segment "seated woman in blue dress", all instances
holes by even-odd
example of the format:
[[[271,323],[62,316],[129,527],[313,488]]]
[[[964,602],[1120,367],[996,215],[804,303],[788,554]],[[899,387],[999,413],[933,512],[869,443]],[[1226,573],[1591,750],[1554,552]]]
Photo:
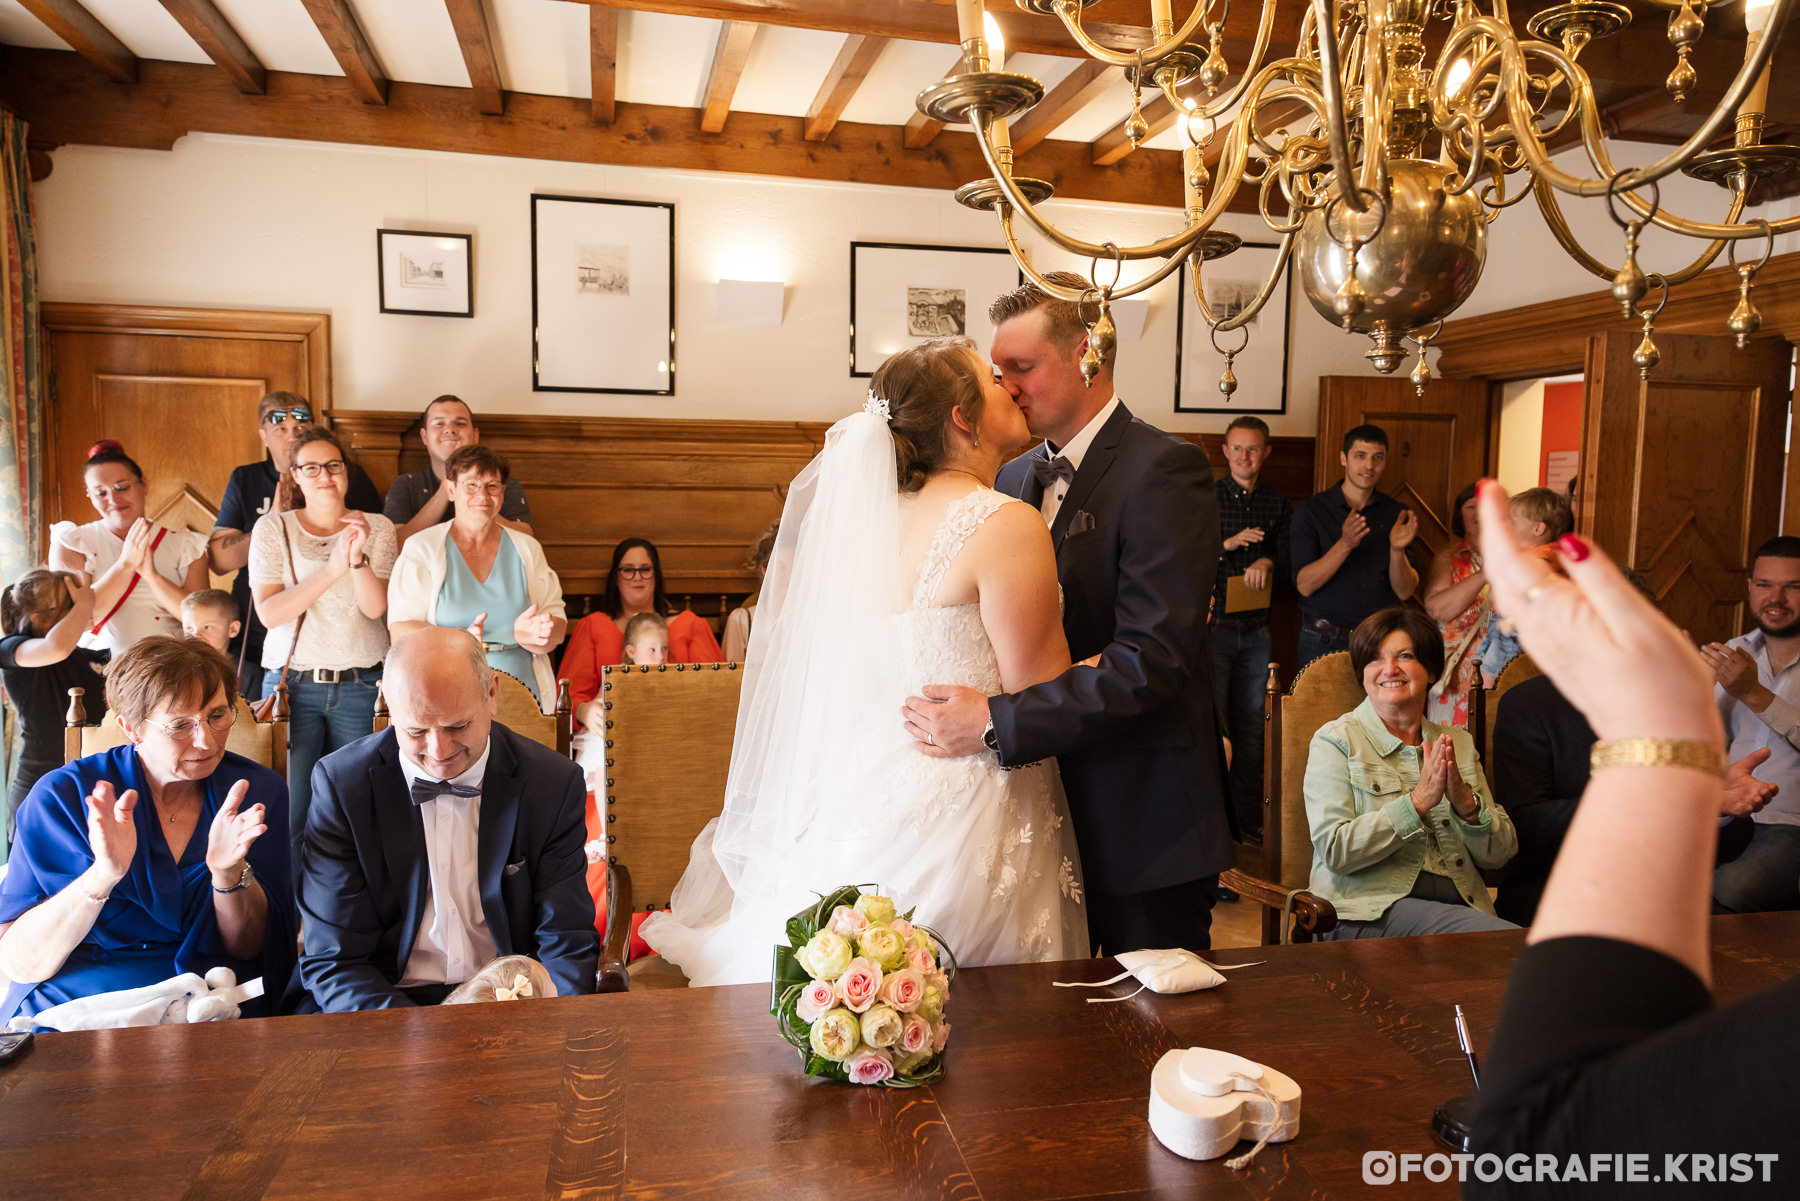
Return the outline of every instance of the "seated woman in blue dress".
[[[404,544],[389,581],[388,618],[392,642],[427,626],[466,628],[482,642],[491,666],[525,683],[543,707],[555,704],[556,682],[548,653],[561,643],[568,627],[559,579],[548,564],[541,544],[532,536],[498,522],[510,469],[504,457],[478,443],[458,450],[445,464],[454,502],[454,519],[412,535]]]
[[[0,1022],[93,994],[152,985],[182,973],[230,967],[241,981],[262,976],[267,996],[279,998],[295,961],[297,925],[287,839],[287,786],[279,775],[224,748],[236,711],[236,669],[227,657],[202,641],[153,636],[136,642],[111,664],[106,683],[106,702],[130,741],[118,748],[75,761],[42,776],[20,807],[10,865],[0,887],[0,973],[13,982],[0,1006]],[[254,1015],[261,1002],[249,1002],[244,1013]]]

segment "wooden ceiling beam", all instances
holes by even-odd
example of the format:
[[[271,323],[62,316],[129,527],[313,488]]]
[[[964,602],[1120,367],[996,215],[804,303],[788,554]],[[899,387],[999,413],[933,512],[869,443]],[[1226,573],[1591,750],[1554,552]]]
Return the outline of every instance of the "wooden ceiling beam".
[[[1133,154],[1135,149],[1125,132],[1125,121],[1123,121],[1092,143],[1092,161],[1096,167],[1110,166]],[[1177,119],[1176,109],[1160,91],[1156,95],[1141,102],[1141,112],[1149,128],[1144,140],[1156,137],[1171,127]]]
[[[504,112],[505,96],[502,90],[494,43],[487,17],[483,0],[444,0],[469,75],[479,111],[488,115],[500,115]]]
[[[827,137],[886,46],[886,39],[870,35],[848,35],[831,67],[828,71],[806,115],[805,139],[809,141],[822,141]]]
[[[597,126],[610,126],[615,118],[617,98],[617,59],[619,24],[619,10],[608,7],[590,7],[589,21],[591,78],[590,121]]]
[[[728,131],[716,136],[699,133],[692,108],[618,103],[612,128],[594,128],[582,99],[510,93],[506,121],[466,120],[466,89],[391,82],[387,106],[363,105],[345,79],[271,71],[267,97],[243,98],[213,67],[145,60],[137,88],[125,92],[96,75],[73,53],[0,46],[0,98],[30,123],[34,140],[45,147],[72,143],[164,150],[192,131],[565,161],[718,172],[950,191],[989,172],[970,133],[952,130],[923,152],[904,150],[897,126],[839,122],[828,142],[806,142],[802,118],[736,112]],[[1109,168],[1095,168],[1085,144],[1051,140],[1036,148],[1031,174],[1051,181],[1062,198],[1129,203],[1181,195],[1180,155],[1144,150]]]
[[[722,131],[731,111],[731,103],[745,66],[758,26],[748,21],[727,21],[720,30],[709,71],[702,88],[702,112],[700,127],[703,132],[716,134]]]
[[[1014,153],[1022,155],[1095,100],[1123,76],[1123,71],[1092,59],[1080,63],[1036,105],[1009,127]]]
[[[927,148],[946,127],[945,123],[930,119],[915,109],[903,128],[903,145],[908,149],[918,150]],[[962,61],[961,55],[945,74],[944,79],[962,73]]]
[[[348,0],[301,0],[346,78],[364,103],[386,104],[388,81],[385,71],[367,40]]]
[[[253,95],[266,93],[266,69],[236,30],[211,0],[161,0],[163,6],[195,42],[230,79],[240,92]]]
[[[77,0],[18,0],[21,5],[83,58],[118,83],[135,83],[139,73],[139,59]]]
[[[593,5],[731,21],[735,20],[904,40],[960,45],[954,4],[932,0],[700,0],[580,0]],[[1151,45],[1143,0],[1103,0],[1083,12],[1082,29],[1103,44],[1126,52]],[[1008,54],[1034,53],[1086,58],[1058,18],[1019,10],[1007,4],[1004,19]],[[1227,20],[1223,50],[1229,60],[1239,65],[1246,60],[1255,37],[1260,6],[1243,4],[1232,6]],[[1271,41],[1271,52],[1296,42],[1305,4],[1284,4],[1278,13]]]

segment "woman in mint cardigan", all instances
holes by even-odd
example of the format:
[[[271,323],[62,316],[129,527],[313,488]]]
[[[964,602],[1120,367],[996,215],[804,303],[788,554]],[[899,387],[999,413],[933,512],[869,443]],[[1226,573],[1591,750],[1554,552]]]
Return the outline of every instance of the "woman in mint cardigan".
[[[1518,849],[1513,823],[1492,797],[1469,733],[1424,720],[1430,690],[1443,671],[1445,650],[1435,622],[1419,611],[1392,606],[1361,622],[1349,641],[1351,664],[1368,698],[1353,711],[1319,729],[1311,743],[1304,782],[1304,795],[1314,855],[1309,888],[1335,905],[1340,923],[1326,938],[1351,939],[1516,928],[1496,916],[1480,870],[1503,866]]]

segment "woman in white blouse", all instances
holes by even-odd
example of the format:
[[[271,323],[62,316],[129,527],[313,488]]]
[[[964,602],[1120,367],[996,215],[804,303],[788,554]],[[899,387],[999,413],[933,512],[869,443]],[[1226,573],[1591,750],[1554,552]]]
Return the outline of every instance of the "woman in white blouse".
[[[345,508],[348,464],[341,444],[329,430],[313,426],[298,439],[292,453],[292,469],[305,503],[302,509],[262,516],[253,527],[248,567],[256,609],[268,631],[263,653],[264,696],[272,692],[292,654],[287,676],[290,743],[288,761],[290,832],[296,862],[309,808],[311,771],[319,758],[371,733],[377,686],[389,641],[386,627],[387,583],[399,547],[393,524],[383,515]]]
[[[99,520],[77,526],[71,522],[57,522],[51,529],[50,565],[55,569],[79,573],[94,590],[94,625],[80,638],[80,646],[118,653],[150,634],[182,637],[180,606],[185,596],[208,586],[205,557],[206,535],[190,531],[169,529],[152,524],[145,515],[148,493],[143,472],[115,440],[95,443],[84,469],[84,483]]]

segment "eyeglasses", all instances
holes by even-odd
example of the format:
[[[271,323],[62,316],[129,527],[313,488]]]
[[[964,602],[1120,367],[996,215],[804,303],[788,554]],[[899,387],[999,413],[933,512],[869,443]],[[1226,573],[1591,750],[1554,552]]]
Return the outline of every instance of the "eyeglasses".
[[[503,483],[493,480],[469,479],[462,482],[459,486],[460,492],[465,496],[471,498],[483,496],[498,497],[504,495],[505,487]]]
[[[151,724],[158,726],[173,739],[183,742],[191,741],[196,735],[202,720],[213,733],[223,733],[233,725],[237,715],[234,707],[221,706],[206,713],[202,718],[184,717],[165,722],[154,719],[146,719]]]
[[[641,566],[620,566],[617,570],[620,577],[626,579],[641,579],[653,577],[655,568],[651,565],[643,565]]]
[[[87,495],[90,500],[98,503],[109,495],[121,496],[130,492],[137,482],[132,479],[125,479],[111,485],[87,489]]]
[[[298,477],[310,480],[318,478],[322,472],[332,476],[346,475],[347,469],[345,461],[340,459],[333,459],[318,463],[294,464],[293,471]]]
[[[300,407],[294,407],[289,409],[274,409],[267,413],[262,419],[264,423],[274,427],[281,427],[289,418],[297,424],[311,424],[315,421],[311,409]]]

